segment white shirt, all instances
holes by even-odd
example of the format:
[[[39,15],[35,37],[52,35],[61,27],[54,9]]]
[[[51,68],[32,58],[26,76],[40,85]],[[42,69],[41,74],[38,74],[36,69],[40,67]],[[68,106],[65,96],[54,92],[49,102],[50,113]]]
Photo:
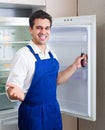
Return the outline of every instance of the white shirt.
[[[27,92],[27,91],[30,86],[33,76],[35,67],[35,63],[36,59],[33,54],[32,54],[28,48],[28,46],[27,48],[26,46],[22,48],[17,51],[13,59],[10,70],[10,73],[7,80],[7,83],[11,83],[16,85],[22,88],[25,93]],[[44,54],[31,40],[29,44],[32,47],[36,54],[37,53],[41,59],[46,59],[50,58],[48,53],[50,49],[47,45],[46,50]],[[56,58],[56,55],[52,52],[55,58]]]

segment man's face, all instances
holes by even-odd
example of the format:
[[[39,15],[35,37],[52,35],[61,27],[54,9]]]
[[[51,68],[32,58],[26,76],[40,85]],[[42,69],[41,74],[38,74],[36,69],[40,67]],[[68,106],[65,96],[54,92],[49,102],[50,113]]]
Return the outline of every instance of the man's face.
[[[31,32],[33,42],[38,45],[42,45],[46,44],[47,40],[48,41],[50,34],[50,21],[47,19],[35,19],[33,28],[30,28],[30,34]]]

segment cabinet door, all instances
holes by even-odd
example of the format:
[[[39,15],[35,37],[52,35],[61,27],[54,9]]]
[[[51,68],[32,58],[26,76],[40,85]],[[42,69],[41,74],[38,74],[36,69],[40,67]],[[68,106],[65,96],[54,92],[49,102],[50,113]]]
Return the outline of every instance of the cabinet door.
[[[4,3],[8,4],[6,3],[13,4],[23,4],[36,5],[45,5],[45,0],[29,0],[31,1],[27,0],[0,0],[0,3],[2,3],[6,4]]]
[[[45,3],[45,0],[24,0],[25,3],[23,4],[35,5],[43,5],[44,7]]]
[[[19,1],[15,0],[0,0],[0,3],[4,3],[5,4],[9,3],[14,4],[19,3],[17,4],[22,3],[20,4],[24,3],[25,0],[17,0]]]

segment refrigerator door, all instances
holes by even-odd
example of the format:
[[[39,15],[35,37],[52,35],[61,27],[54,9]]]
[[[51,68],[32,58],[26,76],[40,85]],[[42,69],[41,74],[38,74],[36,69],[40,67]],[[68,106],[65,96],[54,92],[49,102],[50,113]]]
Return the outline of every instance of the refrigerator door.
[[[53,49],[57,56],[60,64],[60,71],[64,70],[66,68],[74,62],[77,57],[81,55],[81,53],[86,53],[88,56],[88,65],[79,69],[74,73],[70,79],[63,84],[58,86],[57,89],[57,95],[60,106],[62,113],[64,113],[72,115],[81,118],[95,121],[96,119],[96,18],[93,14],[92,16],[84,16],[70,17],[56,18],[54,19],[52,28],[51,33],[51,37],[48,42],[48,45]]]

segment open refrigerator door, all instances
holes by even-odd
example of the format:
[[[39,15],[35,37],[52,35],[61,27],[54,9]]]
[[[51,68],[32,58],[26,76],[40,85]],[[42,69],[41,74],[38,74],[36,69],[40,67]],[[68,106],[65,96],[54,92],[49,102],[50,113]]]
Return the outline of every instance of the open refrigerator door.
[[[62,113],[64,113],[75,116],[81,118],[90,120],[95,121],[96,119],[96,17],[97,16],[94,15],[90,16],[85,16],[71,17],[55,18],[53,22],[53,26],[51,32],[51,37],[48,43],[49,46],[53,49],[57,56],[60,63],[60,71],[64,70],[67,67],[74,62],[75,59],[79,56],[84,53],[87,54],[88,60],[88,64],[85,66],[77,70],[68,81],[61,85],[57,87],[57,91],[58,99]]]

